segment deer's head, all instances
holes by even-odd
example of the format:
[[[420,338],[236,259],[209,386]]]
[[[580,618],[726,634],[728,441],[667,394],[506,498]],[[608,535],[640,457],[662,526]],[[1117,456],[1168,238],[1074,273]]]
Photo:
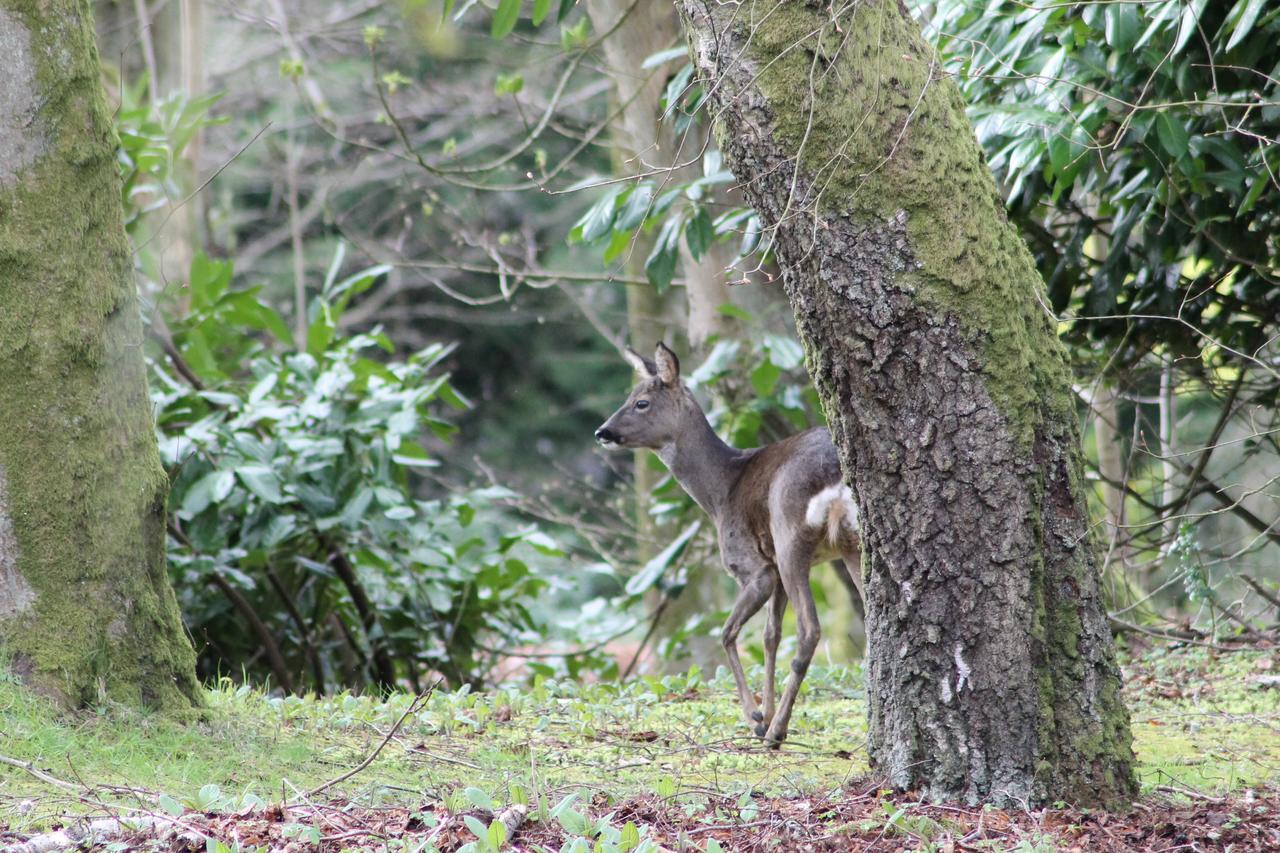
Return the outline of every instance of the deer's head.
[[[680,381],[678,360],[675,353],[659,342],[652,361],[627,348],[625,356],[641,378],[624,403],[595,433],[598,442],[607,449],[661,448],[674,442],[686,426],[686,419],[698,412],[696,403]]]

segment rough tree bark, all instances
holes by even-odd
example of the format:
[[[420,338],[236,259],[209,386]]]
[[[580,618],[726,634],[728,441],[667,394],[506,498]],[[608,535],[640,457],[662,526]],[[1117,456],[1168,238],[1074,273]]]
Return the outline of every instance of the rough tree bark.
[[[160,708],[190,707],[195,698],[194,659],[166,573],[164,545],[167,481],[157,451],[141,351],[142,333],[122,215],[114,133],[102,92],[88,0],[0,0],[0,219],[0,532],[0,646],[6,666],[34,687],[69,705],[106,698]]]
[[[871,762],[896,788],[920,788],[929,798],[1020,803],[1060,799],[1085,804],[1118,804],[1136,791],[1129,726],[1099,587],[1084,495],[1078,429],[1066,364],[1031,256],[1009,222],[958,95],[903,5],[891,0],[845,2],[680,0],[697,65],[711,96],[720,149],[773,233],[786,288],[843,465],[864,510],[869,633],[868,670]]]

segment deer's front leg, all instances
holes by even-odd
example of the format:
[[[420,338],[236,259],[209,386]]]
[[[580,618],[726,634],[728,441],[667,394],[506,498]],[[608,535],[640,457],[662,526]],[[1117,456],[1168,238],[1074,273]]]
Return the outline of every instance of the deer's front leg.
[[[757,706],[754,696],[747,683],[737,648],[737,638],[743,626],[763,605],[773,592],[775,582],[771,572],[763,571],[744,576],[734,573],[740,584],[739,593],[732,610],[722,630],[721,641],[726,653],[730,667],[735,679],[740,700],[749,725],[753,726],[765,720]]]

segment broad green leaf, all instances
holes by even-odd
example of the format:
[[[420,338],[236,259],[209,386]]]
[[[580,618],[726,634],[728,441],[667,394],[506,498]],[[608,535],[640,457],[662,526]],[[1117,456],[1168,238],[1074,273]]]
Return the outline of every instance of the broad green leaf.
[[[411,467],[434,467],[438,464],[418,442],[406,439],[402,439],[392,458],[399,464]]]
[[[682,224],[682,216],[674,215],[666,220],[644,265],[646,276],[660,294],[669,287],[674,276],[677,258],[677,247]]]
[[[620,194],[629,188],[623,186],[617,186],[612,188],[594,204],[589,209],[575,225],[575,228],[580,229],[581,239],[587,242],[593,242],[608,233],[612,229],[616,211],[616,203]]]
[[[633,821],[629,821],[621,828],[620,835],[619,846],[622,851],[630,851],[639,846],[640,840],[640,836],[638,828]]]
[[[764,341],[765,346],[770,354],[770,360],[779,367],[785,370],[795,369],[803,363],[804,354],[800,344],[790,337],[776,334],[766,334]]]
[[[1196,31],[1207,0],[1192,0],[1183,7],[1179,23],[1178,35],[1170,55],[1177,56]]]
[[[645,71],[659,66],[679,58],[686,58],[690,55],[688,48],[684,46],[679,46],[656,52],[646,57],[641,66]]]
[[[750,381],[757,394],[762,397],[766,397],[771,394],[782,372],[772,361],[764,360],[751,372]]]
[[[465,797],[476,807],[484,810],[493,811],[495,808],[495,804],[492,798],[484,791],[476,787],[467,787],[464,792]]]
[[[201,810],[206,810],[212,808],[217,802],[221,796],[221,789],[217,784],[209,783],[201,787],[196,796],[196,803]]]
[[[166,794],[161,794],[158,800],[158,804],[162,810],[174,817],[180,817],[184,814],[185,810],[184,806],[172,797]]]
[[[484,840],[488,838],[488,830],[484,823],[475,817],[470,815],[464,815],[464,823],[477,839]]]
[[[607,264],[611,263],[620,257],[634,244],[635,238],[634,232],[619,230],[614,230],[602,255],[603,261]]]
[[[714,232],[711,218],[705,207],[699,205],[694,213],[689,219],[685,227],[685,241],[691,256],[696,261],[700,261],[710,246],[714,238]]]
[[[495,95],[501,96],[518,94],[524,89],[524,75],[517,71],[509,74],[505,73],[499,73],[496,79],[494,89]]]
[[[367,486],[359,489],[354,496],[343,509],[340,520],[347,528],[354,528],[358,527],[374,497],[373,490]]]
[[[745,323],[749,323],[753,321],[754,317],[749,311],[739,306],[729,303],[721,303],[717,308],[717,312],[722,315],[735,318]]]
[[[550,556],[563,556],[565,552],[560,547],[556,541],[546,534],[539,531],[534,531],[524,537],[524,542],[529,545],[542,554]]]
[[[534,0],[534,4],[532,14],[532,22],[534,26],[539,26],[547,16],[550,10],[551,0]]]
[[[648,181],[642,181],[636,185],[627,198],[618,214],[613,226],[618,231],[632,231],[644,222],[649,213],[653,200],[653,184]]]
[[[212,260],[203,252],[197,252],[191,263],[189,281],[189,288],[192,298],[192,306],[198,308],[214,304],[223,295],[230,283],[232,275],[232,263]]]
[[[334,253],[322,284],[322,294],[328,297],[343,263],[345,259],[346,251],[346,241],[340,240],[336,245]]]
[[[1271,177],[1264,172],[1257,175],[1253,178],[1253,182],[1248,192],[1242,201],[1236,215],[1236,218],[1246,215],[1254,206],[1263,193],[1270,185]]]
[[[210,505],[225,500],[234,486],[235,478],[233,471],[218,470],[209,473],[199,479],[189,488],[184,496],[181,509],[185,513],[193,516],[198,514]]]
[[[565,19],[576,3],[576,0],[561,0],[557,14],[557,22],[561,22]]]
[[[1122,53],[1131,49],[1139,36],[1141,24],[1137,6],[1131,3],[1114,3],[1107,6],[1105,12],[1105,40],[1112,49]]]
[[[491,25],[491,37],[498,40],[505,38],[513,30],[518,19],[522,0],[500,0]]]
[[[336,335],[336,327],[327,306],[322,306],[315,320],[308,326],[306,346],[306,353],[318,359],[328,348]]]
[[[269,467],[258,465],[250,465],[237,468],[235,472],[245,487],[259,498],[267,503],[276,504],[284,502],[285,497],[282,491],[279,477]]]
[[[1156,126],[1157,136],[1164,150],[1176,158],[1182,158],[1187,152],[1190,136],[1183,124],[1168,110],[1161,110],[1156,116]]]
[[[701,521],[694,521],[672,542],[660,553],[649,561],[641,570],[626,583],[625,590],[628,595],[637,595],[651,588],[658,582],[669,567],[680,555],[689,541],[697,532],[701,525]]]
[[[1266,4],[1266,0],[1239,0],[1228,17],[1228,24],[1231,28],[1232,35],[1223,50],[1230,51],[1245,38],[1252,29],[1260,13]]]
[[[247,399],[250,404],[258,403],[275,387],[279,379],[279,373],[273,372],[266,375],[256,383],[250,391]]]
[[[699,366],[688,375],[687,380],[690,385],[696,388],[707,384],[731,368],[740,348],[739,342],[726,338],[716,342],[711,351]]]

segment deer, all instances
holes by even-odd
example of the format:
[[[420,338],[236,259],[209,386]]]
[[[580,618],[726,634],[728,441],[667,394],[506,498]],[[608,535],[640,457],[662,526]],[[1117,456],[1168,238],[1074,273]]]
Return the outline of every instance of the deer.
[[[660,342],[651,361],[627,347],[623,355],[640,377],[624,404],[595,431],[596,440],[607,450],[653,449],[681,486],[714,522],[723,566],[738,584],[738,594],[720,636],[747,723],[769,748],[778,749],[786,737],[796,697],[819,642],[820,628],[809,580],[811,566],[823,561],[841,561],[862,603],[863,592],[858,511],[842,475],[837,452],[827,427],[815,427],[759,448],[741,450],[727,445],[715,432],[698,402],[681,380],[678,357]],[[764,638],[765,662],[763,709],[748,685],[736,644],[743,625],[769,602]],[[776,659],[787,602],[794,606],[797,618],[797,649],[781,700],[776,701]]]

